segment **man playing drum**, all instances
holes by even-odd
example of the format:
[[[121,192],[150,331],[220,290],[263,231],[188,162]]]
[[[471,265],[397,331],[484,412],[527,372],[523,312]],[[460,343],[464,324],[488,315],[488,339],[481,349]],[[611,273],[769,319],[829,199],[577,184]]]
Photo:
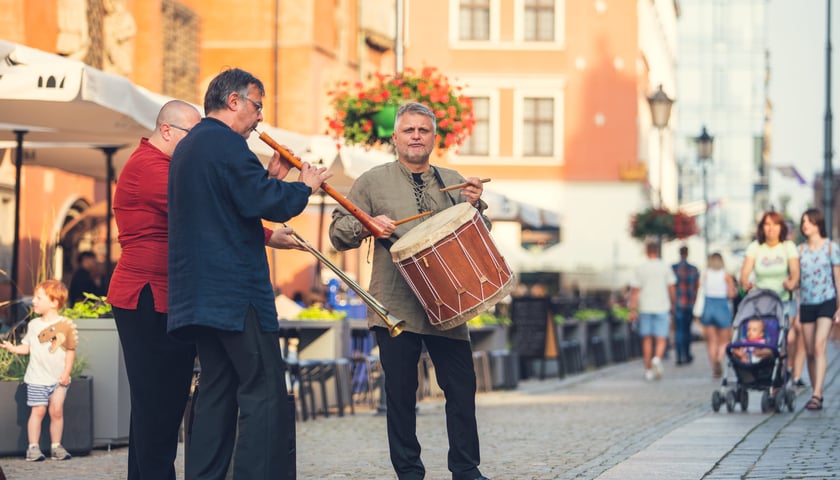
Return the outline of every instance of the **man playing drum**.
[[[348,196],[350,201],[371,215],[384,230],[383,237],[375,242],[370,293],[382,302],[394,316],[407,322],[403,333],[393,338],[381,318],[369,310],[368,323],[376,336],[386,380],[387,431],[392,464],[400,480],[422,480],[426,471],[420,456],[421,448],[416,435],[416,393],[418,386],[418,363],[424,343],[434,365],[438,383],[446,396],[446,417],[449,443],[448,466],[454,480],[486,480],[479,470],[480,456],[475,410],[476,381],[468,330],[465,323],[447,330],[440,330],[431,325],[421,304],[393,262],[389,250],[391,242],[420,223],[421,219],[398,226],[393,221],[427,211],[440,212],[458,203],[468,202],[482,212],[488,207],[480,198],[484,187],[478,177],[464,179],[457,171],[431,166],[429,158],[435,144],[436,126],[434,113],[427,106],[411,102],[398,109],[392,138],[398,161],[372,168],[356,180]],[[357,248],[372,234],[343,207],[338,207],[333,214],[330,230],[331,243],[340,251]],[[467,182],[466,186],[459,191],[439,192],[444,187]],[[482,220],[489,225],[489,220],[482,215]]]

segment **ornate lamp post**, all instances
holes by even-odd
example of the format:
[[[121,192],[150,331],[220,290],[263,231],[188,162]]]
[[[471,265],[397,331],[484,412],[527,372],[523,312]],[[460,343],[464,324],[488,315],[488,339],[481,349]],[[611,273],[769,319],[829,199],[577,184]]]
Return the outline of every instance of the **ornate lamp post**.
[[[712,159],[714,137],[709,134],[703,125],[701,133],[696,139],[698,160],[702,168],[703,184],[704,212],[703,232],[704,238],[704,246],[705,258],[708,258],[709,252],[709,206],[707,176],[707,168]]]
[[[663,185],[664,155],[664,134],[663,130],[668,126],[672,106],[674,102],[663,90],[661,83],[657,91],[647,98],[650,106],[653,126],[659,130],[659,148],[658,183],[657,189],[658,191],[658,207],[664,207],[662,189]]]

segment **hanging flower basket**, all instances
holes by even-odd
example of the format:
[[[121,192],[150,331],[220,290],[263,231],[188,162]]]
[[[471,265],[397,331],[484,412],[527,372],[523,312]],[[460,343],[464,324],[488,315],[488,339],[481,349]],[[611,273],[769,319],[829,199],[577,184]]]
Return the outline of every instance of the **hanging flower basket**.
[[[684,239],[696,234],[698,230],[695,219],[681,211],[673,213],[663,208],[649,208],[634,215],[631,219],[630,225],[631,229],[631,236],[640,240],[644,240],[650,237],[660,237],[664,240]]]
[[[447,77],[433,67],[427,67],[418,72],[409,68],[396,75],[377,74],[371,84],[342,82],[335,90],[328,92],[334,113],[327,118],[328,124],[327,134],[342,137],[350,144],[377,145],[390,142],[396,109],[402,104],[414,101],[427,105],[434,113],[437,119],[437,129],[436,146],[442,149],[457,148],[472,134],[475,123],[471,99],[459,93],[463,87],[452,85]]]

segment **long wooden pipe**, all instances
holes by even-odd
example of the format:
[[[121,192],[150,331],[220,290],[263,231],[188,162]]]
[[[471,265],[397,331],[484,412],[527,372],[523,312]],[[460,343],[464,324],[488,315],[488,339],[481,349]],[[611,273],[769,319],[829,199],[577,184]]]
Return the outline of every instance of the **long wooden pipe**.
[[[351,214],[359,220],[368,231],[370,231],[375,238],[385,238],[384,228],[375,223],[371,216],[357,207],[345,197],[332,187],[325,182],[320,185],[320,188],[334,199]],[[282,156],[286,160],[296,168],[302,169],[303,162],[265,133],[257,131],[259,138]]]

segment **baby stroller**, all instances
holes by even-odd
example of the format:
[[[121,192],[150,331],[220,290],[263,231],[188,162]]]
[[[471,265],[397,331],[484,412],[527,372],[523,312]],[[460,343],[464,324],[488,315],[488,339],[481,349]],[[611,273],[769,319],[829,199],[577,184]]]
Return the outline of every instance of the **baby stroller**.
[[[790,325],[784,314],[784,305],[778,294],[773,291],[753,288],[742,300],[733,320],[733,333],[731,342],[726,346],[727,365],[722,378],[720,389],[714,391],[712,395],[712,407],[715,412],[719,411],[721,405],[725,402],[728,412],[733,412],[736,403],[740,404],[742,412],[747,410],[749,398],[748,390],[762,391],[761,404],[762,413],[772,410],[779,412],[785,405],[791,413],[794,407],[795,393],[789,382],[785,361],[787,354],[787,333]],[[763,341],[747,341],[748,321],[760,318],[764,329]],[[729,377],[732,372],[735,377],[734,387]]]

